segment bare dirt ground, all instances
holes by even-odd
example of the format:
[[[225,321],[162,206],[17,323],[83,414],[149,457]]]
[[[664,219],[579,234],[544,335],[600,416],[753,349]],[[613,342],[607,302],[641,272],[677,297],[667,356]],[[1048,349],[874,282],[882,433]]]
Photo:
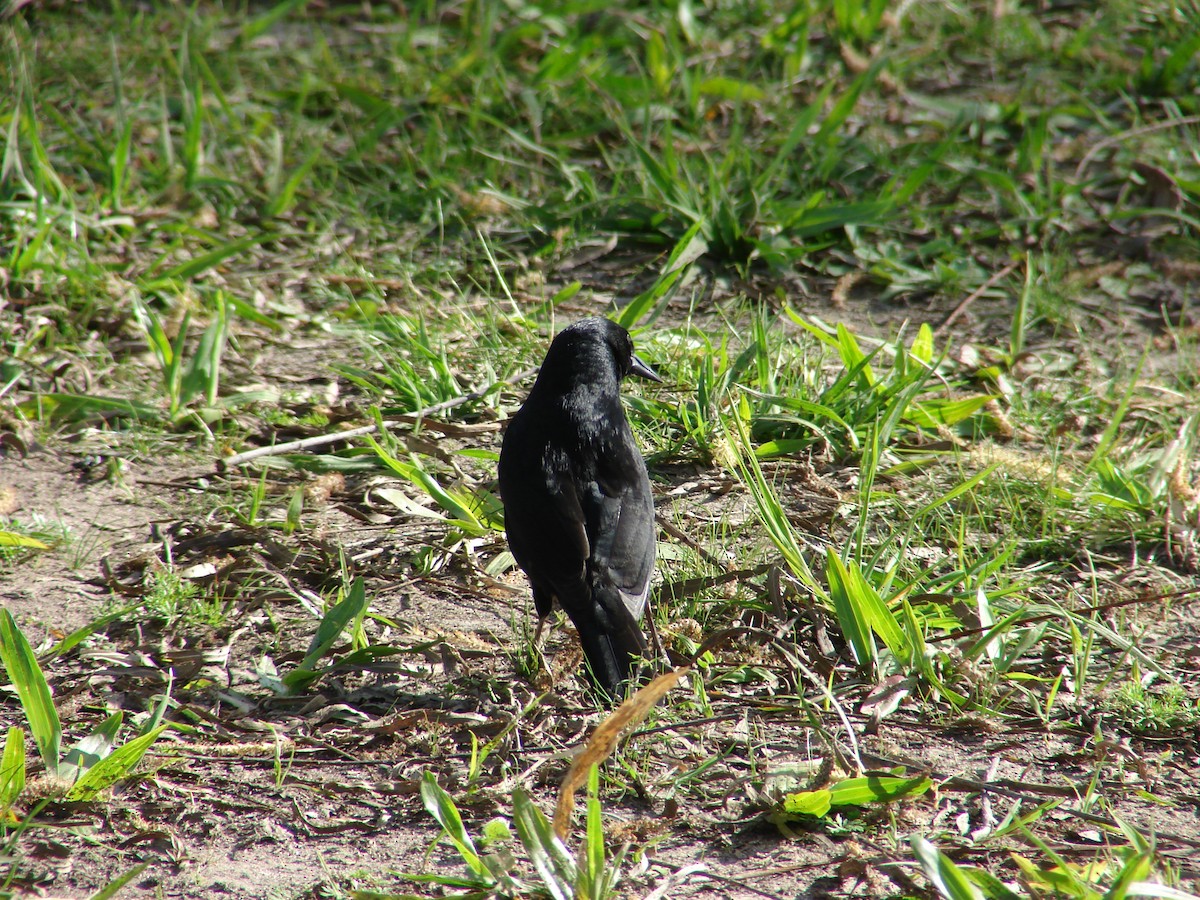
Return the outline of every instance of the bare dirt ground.
[[[350,475],[309,492],[310,526],[294,534],[240,523],[213,495],[240,502],[255,476],[218,472],[206,459],[179,463],[101,429],[84,437],[56,438],[0,460],[0,487],[10,488],[20,515],[60,523],[73,538],[58,550],[21,561],[0,575],[0,595],[36,648],[144,596],[147,576],[167,560],[227,600],[214,624],[121,618],[46,667],[70,741],[81,737],[113,707],[141,714],[170,684],[178,730],[168,732],[145,759],[142,776],[120,786],[107,802],[52,805],[45,825],[24,838],[17,890],[32,896],[82,897],[140,861],[151,864],[125,893],[177,898],[340,897],[347,888],[417,891],[391,873],[461,871],[418,797],[419,778],[430,769],[457,800],[473,834],[488,818],[510,812],[513,786],[526,784],[547,813],[570,754],[600,718],[579,677],[578,649],[568,628],[558,627],[546,648],[547,670],[521,675],[516,650],[530,621],[526,588],[517,574],[495,581],[456,560],[422,575],[408,561],[413,548],[440,541],[439,531],[382,500],[377,488],[398,486],[378,476]],[[927,718],[909,704],[874,726],[846,700],[864,761],[879,770],[901,765],[933,776],[939,788],[920,800],[820,830],[772,819],[773,800],[812,779],[814,765],[833,765],[792,685],[780,682],[778,703],[750,702],[734,683],[709,687],[709,715],[659,728],[652,719],[622,750],[630,765],[614,766],[605,797],[611,844],[630,841],[642,854],[624,888],[630,896],[869,897],[920,891],[894,835],[918,829],[987,830],[1020,801],[1024,810],[1051,802],[1057,850],[1094,852],[1108,840],[1105,823],[1119,819],[1154,837],[1188,884],[1200,876],[1200,797],[1196,793],[1197,733],[1136,738],[1111,735],[1091,708],[1017,728],[981,717]],[[300,662],[316,622],[302,602],[336,582],[342,566],[366,577],[373,615],[364,625],[372,642],[395,652],[325,676],[294,697],[270,690],[271,678]],[[1200,670],[1200,618],[1183,600],[1116,611],[1144,652],[1167,654],[1194,689]],[[658,503],[674,519],[747,516],[741,490],[697,469],[655,472]],[[342,351],[307,339],[292,356],[278,345],[256,358],[253,377],[325,385],[322,361]],[[1130,561],[1103,598],[1197,587],[1195,576]],[[829,525],[845,473],[826,464],[790,498],[809,520]],[[825,675],[832,666],[817,636],[826,622],[799,597],[783,598],[808,665]],[[823,309],[827,318],[854,318],[862,331],[889,328],[913,310],[855,305]],[[498,446],[499,424],[483,418],[475,431],[425,431],[420,440]],[[1000,329],[979,304],[956,326],[986,337]],[[726,650],[782,677],[764,649],[742,642]],[[472,735],[482,744],[506,731],[469,783]],[[287,494],[270,495],[264,519],[281,518]],[[0,708],[4,726],[20,722],[20,708],[9,699]],[[991,845],[958,861],[983,863],[999,852]],[[924,309],[917,318],[938,323],[951,311]],[[829,711],[820,727],[836,735],[843,726]],[[1115,320],[1145,337],[1141,317]],[[489,557],[502,547],[482,544],[470,552]],[[544,702],[522,713],[546,689]]]

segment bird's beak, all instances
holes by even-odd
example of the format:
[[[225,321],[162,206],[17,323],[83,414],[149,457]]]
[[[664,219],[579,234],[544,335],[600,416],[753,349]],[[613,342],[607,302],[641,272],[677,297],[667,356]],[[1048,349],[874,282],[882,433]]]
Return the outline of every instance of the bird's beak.
[[[653,369],[636,355],[636,354],[632,355],[630,373],[655,382],[661,383],[662,379],[655,373]]]

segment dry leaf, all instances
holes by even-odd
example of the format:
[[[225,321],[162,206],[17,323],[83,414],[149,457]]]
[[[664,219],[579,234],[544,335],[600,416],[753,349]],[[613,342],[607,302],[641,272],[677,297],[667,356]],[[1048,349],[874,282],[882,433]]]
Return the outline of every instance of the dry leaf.
[[[554,829],[559,838],[565,840],[570,824],[575,792],[586,781],[589,768],[606,760],[614,751],[621,733],[628,728],[643,721],[653,707],[692,667],[690,663],[658,676],[627,700],[597,727],[582,750],[577,753],[561,785],[554,815]]]

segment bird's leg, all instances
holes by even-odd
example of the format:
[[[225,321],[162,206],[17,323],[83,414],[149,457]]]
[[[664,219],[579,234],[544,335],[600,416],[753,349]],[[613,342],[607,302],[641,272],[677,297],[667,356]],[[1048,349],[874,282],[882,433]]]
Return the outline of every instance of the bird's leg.
[[[554,594],[534,588],[533,592],[534,606],[538,616],[538,622],[533,639],[533,649],[541,656],[542,632],[554,609],[555,603]]]
[[[650,646],[652,657],[650,661],[655,671],[661,669],[661,661],[666,660],[669,667],[670,663],[666,649],[656,625],[653,604],[648,596],[644,617],[651,637]]]

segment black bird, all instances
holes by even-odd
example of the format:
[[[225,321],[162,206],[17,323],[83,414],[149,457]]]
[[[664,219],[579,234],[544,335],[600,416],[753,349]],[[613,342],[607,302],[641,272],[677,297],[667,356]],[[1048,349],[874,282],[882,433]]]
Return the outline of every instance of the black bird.
[[[632,374],[655,381],[662,381],[635,353],[627,329],[605,318],[586,318],[573,324],[555,336],[527,400],[508,425],[499,459],[499,487],[504,506],[506,531],[512,554],[530,580],[537,612],[543,621],[557,602],[575,624],[595,683],[612,698],[621,698],[636,659],[644,654],[646,643],[638,623],[644,610],[655,560],[655,533],[653,503],[646,468],[623,411],[619,391],[621,378]]]

